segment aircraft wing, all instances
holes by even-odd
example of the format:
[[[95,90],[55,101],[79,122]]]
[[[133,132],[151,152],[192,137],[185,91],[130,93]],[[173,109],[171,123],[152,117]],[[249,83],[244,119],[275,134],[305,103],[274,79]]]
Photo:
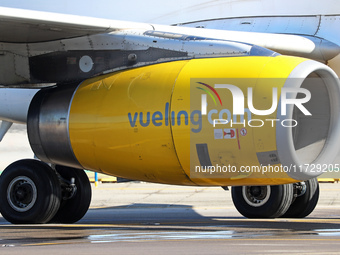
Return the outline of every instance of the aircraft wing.
[[[83,36],[110,32],[122,29],[133,28],[139,28],[150,29],[149,25],[141,23],[129,22],[86,17],[81,16],[60,14],[11,8],[0,7],[0,42],[21,43],[32,43],[58,40]]]
[[[186,36],[209,37],[209,39],[226,40],[257,45],[283,54],[299,56],[323,61],[327,61],[337,55],[340,51],[340,47],[336,44],[325,39],[310,35],[284,34],[280,34],[280,31],[273,33],[264,33],[244,31],[236,31],[212,29],[204,29],[188,27],[170,26],[166,26],[143,23],[103,19],[72,15],[43,12],[11,8],[0,7],[0,42],[15,43],[32,43],[52,41],[98,34],[113,32],[121,30],[135,29],[144,31],[153,30],[162,33],[170,33],[170,39],[173,39],[173,34]]]

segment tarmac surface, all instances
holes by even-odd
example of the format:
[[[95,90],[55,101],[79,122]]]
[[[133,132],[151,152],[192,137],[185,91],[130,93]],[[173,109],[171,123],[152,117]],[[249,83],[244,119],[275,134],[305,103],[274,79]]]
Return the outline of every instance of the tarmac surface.
[[[57,254],[160,254],[282,254],[340,254],[340,183],[322,183],[319,204],[311,215],[304,219],[247,219],[241,216],[234,207],[231,198],[230,191],[225,191],[218,187],[213,188],[173,186],[142,183],[121,183],[119,184],[101,184],[97,187],[92,186],[93,197],[90,209],[83,219],[76,224],[68,225],[47,224],[43,225],[13,225],[7,222],[0,216],[0,254],[50,255]],[[14,125],[0,144],[0,171],[16,160],[33,157],[26,134],[25,126]]]
[[[96,254],[247,254],[340,254],[340,183],[322,183],[320,201],[317,207],[311,215],[304,219],[246,219],[239,214],[234,207],[231,200],[230,191],[225,191],[221,188],[188,187],[141,183],[117,183],[115,184],[101,184],[97,187],[92,186],[93,197],[90,209],[83,219],[76,224],[68,225],[47,224],[43,225],[11,225],[0,216],[0,254]]]

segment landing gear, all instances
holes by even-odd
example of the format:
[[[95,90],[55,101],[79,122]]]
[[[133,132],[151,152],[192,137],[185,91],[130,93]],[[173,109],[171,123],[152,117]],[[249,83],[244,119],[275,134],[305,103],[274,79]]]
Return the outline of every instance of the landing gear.
[[[60,207],[58,211],[54,217],[50,222],[57,223],[72,223],[76,222],[82,218],[86,213],[90,205],[91,199],[91,188],[89,180],[87,176],[83,170],[62,166],[56,166],[56,171],[60,176],[62,184],[62,199]]]
[[[317,204],[319,196],[319,184],[316,178],[303,182],[294,184],[294,199],[292,203],[287,212],[280,217],[287,218],[303,218],[309,215],[315,208]]]
[[[279,217],[285,213],[288,209],[293,199],[293,184],[285,184],[287,185],[267,186],[248,186],[232,187],[232,196],[233,202],[237,210],[244,216],[248,218],[274,218]]]
[[[10,222],[16,224],[39,224],[51,222],[56,223],[72,223],[81,219],[85,214],[89,207],[91,199],[91,188],[87,176],[83,170],[60,166],[56,166],[56,171],[46,164],[40,161],[28,159],[30,160],[22,160],[15,162],[6,168],[0,177],[0,211],[3,217]]]
[[[278,217],[289,218],[302,218],[308,216],[314,209],[318,201],[319,195],[319,185],[316,178],[303,182],[291,184],[272,186],[248,186],[232,187],[232,196],[233,202],[237,210],[244,216],[250,218],[274,218]]]
[[[8,166],[1,175],[0,180],[0,211],[3,217],[8,221],[15,224],[35,224],[48,222],[55,214],[59,208],[60,202],[61,190],[56,173],[46,164],[42,162],[34,160],[20,160]]]

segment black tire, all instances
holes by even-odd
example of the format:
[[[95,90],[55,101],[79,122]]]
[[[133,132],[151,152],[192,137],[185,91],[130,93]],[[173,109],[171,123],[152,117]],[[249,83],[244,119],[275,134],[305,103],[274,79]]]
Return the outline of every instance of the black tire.
[[[306,189],[305,193],[303,195],[296,197],[296,198],[291,205],[285,214],[280,217],[287,218],[303,218],[307,216],[311,213],[312,213],[316,206],[318,202],[319,196],[319,184],[316,178],[307,181],[305,181]]]
[[[8,166],[0,176],[0,211],[3,217],[8,221],[15,224],[40,224],[48,222],[55,214],[59,208],[60,204],[61,191],[58,178],[55,172],[46,164],[40,161],[28,159],[15,162]]]
[[[56,166],[56,170],[60,175],[63,178],[67,180],[71,180],[71,178],[75,178],[75,184],[77,189],[75,194],[72,198],[65,200],[61,200],[61,205],[58,211],[54,217],[50,222],[53,223],[73,223],[79,221],[87,212],[90,205],[92,192],[91,191],[91,186],[88,178],[86,174],[83,170],[62,166]]]
[[[233,202],[237,210],[244,216],[248,218],[274,218],[279,217],[285,213],[288,209],[292,201],[293,197],[293,184],[285,184],[287,185],[267,186],[246,186],[232,187],[232,196]]]

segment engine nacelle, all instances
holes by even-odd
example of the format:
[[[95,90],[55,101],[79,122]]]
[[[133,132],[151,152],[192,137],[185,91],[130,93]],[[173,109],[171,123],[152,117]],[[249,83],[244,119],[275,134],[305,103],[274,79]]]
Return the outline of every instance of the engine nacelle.
[[[130,179],[173,184],[200,185],[263,185],[278,184],[313,178],[320,174],[312,172],[305,164],[331,164],[338,152],[337,144],[340,138],[340,92],[338,78],[331,69],[321,63],[300,58],[278,56],[274,57],[247,57],[198,59],[170,62],[118,72],[86,80],[78,86],[67,86],[41,90],[32,100],[28,115],[28,131],[30,143],[35,154],[43,161],[101,172]],[[244,100],[241,105],[245,111],[244,116],[236,116],[233,112],[242,95]],[[238,92],[227,89],[224,85],[232,85],[238,88]],[[311,95],[310,100],[305,99],[302,91],[308,91]],[[311,115],[303,113],[303,106]],[[301,103],[293,105],[294,99]]]

